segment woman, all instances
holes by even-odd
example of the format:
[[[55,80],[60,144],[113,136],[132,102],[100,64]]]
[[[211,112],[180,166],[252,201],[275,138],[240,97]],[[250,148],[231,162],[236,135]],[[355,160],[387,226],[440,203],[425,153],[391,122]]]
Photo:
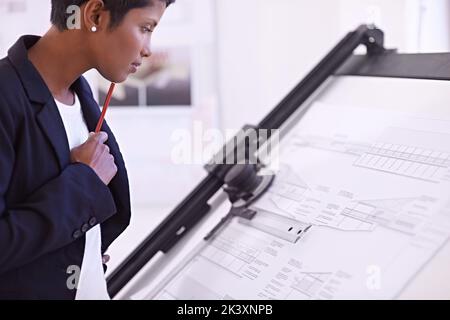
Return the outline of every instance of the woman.
[[[8,56],[0,61],[0,299],[109,299],[104,274],[105,250],[124,230],[130,222],[130,203],[127,173],[117,142],[108,126],[104,124],[100,133],[92,133],[101,114],[98,105],[94,100],[89,85],[81,74],[93,68],[111,82],[122,82],[139,67],[143,59],[151,55],[149,46],[151,34],[172,0],[52,0],[51,27],[43,37],[22,36],[8,52]]]

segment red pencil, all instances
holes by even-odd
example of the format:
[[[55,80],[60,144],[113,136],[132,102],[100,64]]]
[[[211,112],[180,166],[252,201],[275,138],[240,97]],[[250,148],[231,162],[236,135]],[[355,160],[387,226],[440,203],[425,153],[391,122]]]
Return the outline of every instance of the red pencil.
[[[111,83],[106,99],[103,108],[102,113],[98,122],[95,132],[96,133],[100,132],[109,104],[115,87],[115,83]]]

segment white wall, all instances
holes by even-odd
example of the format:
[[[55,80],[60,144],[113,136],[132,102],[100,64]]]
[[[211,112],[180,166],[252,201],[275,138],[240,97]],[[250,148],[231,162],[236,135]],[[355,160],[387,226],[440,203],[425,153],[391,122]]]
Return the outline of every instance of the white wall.
[[[450,51],[450,0],[340,0],[340,29],[345,30],[350,28],[356,24],[365,22],[374,23],[383,29],[386,34],[386,46],[396,48],[403,52],[429,52]]]
[[[418,48],[418,52],[435,52],[450,51],[450,0],[420,0],[419,18],[420,17],[419,22],[421,26],[419,31]]]
[[[337,25],[339,20],[336,14],[339,8],[338,2],[325,0],[282,0],[272,1],[250,0],[217,0],[218,32],[219,85],[221,98],[222,116],[222,124],[224,128],[239,128],[245,123],[255,124],[283,97],[338,39]]]
[[[450,11],[450,0],[283,0],[272,1],[258,0],[217,0],[219,69],[219,84],[221,99],[222,128],[239,128],[245,123],[255,124],[274,106],[280,101],[297,82],[347,33],[362,23],[375,23],[385,31],[387,48],[397,48],[400,52],[449,51]]]
[[[6,7],[0,7],[0,58],[6,55],[8,49],[14,44],[18,37],[24,34],[31,34],[42,35],[47,30],[50,25],[50,9],[51,7],[50,0],[25,0],[25,3],[28,9],[26,13],[19,12],[9,13],[5,13]],[[6,6],[8,1],[3,0]]]

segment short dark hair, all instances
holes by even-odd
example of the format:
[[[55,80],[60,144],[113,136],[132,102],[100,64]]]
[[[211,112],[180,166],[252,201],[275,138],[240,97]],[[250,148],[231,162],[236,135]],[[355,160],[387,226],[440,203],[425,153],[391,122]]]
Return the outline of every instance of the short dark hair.
[[[174,0],[103,0],[105,5],[105,9],[109,11],[111,16],[111,22],[109,27],[113,28],[121,23],[126,14],[132,9],[146,7],[154,1],[160,1],[165,2],[167,7],[168,6],[176,1]],[[71,16],[67,12],[67,8],[72,5],[81,6],[89,0],[51,0],[52,7],[51,10],[51,22],[60,30],[67,30],[67,19]]]

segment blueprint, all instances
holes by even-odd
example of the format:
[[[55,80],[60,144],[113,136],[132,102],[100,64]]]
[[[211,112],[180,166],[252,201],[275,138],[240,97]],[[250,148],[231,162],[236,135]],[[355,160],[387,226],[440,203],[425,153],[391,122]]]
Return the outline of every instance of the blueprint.
[[[272,219],[270,225],[283,227],[287,235],[295,231],[292,226],[303,223],[313,225],[301,238],[277,235],[239,219],[233,220],[229,226],[209,241],[200,245],[193,254],[153,291],[145,297],[149,299],[389,299],[397,297],[418,272],[446,242],[450,233],[450,122],[389,111],[330,105],[315,103],[297,126],[292,129],[282,144],[279,169],[273,185],[265,195],[251,207]]]

